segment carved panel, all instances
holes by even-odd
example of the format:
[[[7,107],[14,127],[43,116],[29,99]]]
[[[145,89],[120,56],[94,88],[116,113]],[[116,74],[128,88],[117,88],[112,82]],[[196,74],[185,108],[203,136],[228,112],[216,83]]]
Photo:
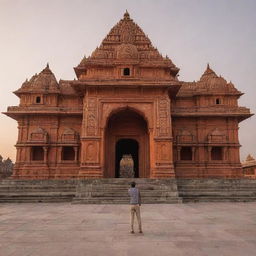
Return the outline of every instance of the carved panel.
[[[162,162],[171,161],[171,148],[170,143],[166,142],[158,142],[157,145],[157,158],[158,162]]]
[[[85,109],[85,124],[86,128],[85,128],[87,136],[95,136],[97,133],[97,122],[98,124],[97,117],[97,102],[96,98],[89,98],[86,100]]]
[[[158,102],[158,118],[157,122],[158,130],[158,135],[161,136],[168,136],[170,132],[170,115],[169,106],[169,102],[168,100],[164,98],[165,99],[160,99]]]
[[[48,134],[47,133],[44,129],[40,128],[37,128],[31,132],[30,137],[30,141],[37,142],[45,142],[43,143],[47,142],[48,138]]]
[[[99,161],[99,145],[97,141],[87,141],[84,145],[84,161],[87,163],[98,163]]]

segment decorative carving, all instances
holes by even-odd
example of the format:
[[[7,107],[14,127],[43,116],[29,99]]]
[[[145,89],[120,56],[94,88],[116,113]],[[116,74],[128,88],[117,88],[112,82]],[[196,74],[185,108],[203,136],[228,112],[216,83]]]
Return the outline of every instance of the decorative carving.
[[[78,140],[78,136],[76,132],[71,128],[66,128],[61,136],[61,141],[64,142],[76,142]]]
[[[94,144],[93,143],[89,143],[87,146],[86,151],[86,160],[89,161],[93,161],[95,158],[95,153],[96,153]]]
[[[129,44],[121,44],[121,45],[117,47],[117,58],[122,59],[134,59],[138,58],[138,51],[135,45]]]
[[[208,141],[211,143],[221,143],[226,142],[226,137],[224,133],[217,128],[213,130],[208,136]]]
[[[193,134],[189,131],[185,129],[182,129],[179,134],[178,136],[177,134],[177,141],[181,143],[189,143],[193,142],[194,138]]]
[[[39,127],[37,128],[31,132],[30,137],[30,141],[37,142],[41,142],[46,143],[48,139],[48,135],[46,131],[43,129]]]
[[[92,98],[88,98],[90,99],[87,99],[85,111],[86,111],[86,121],[85,119],[86,127],[86,132],[88,136],[93,136],[97,134],[97,103],[96,99]]]
[[[168,103],[167,99],[161,99],[158,103],[158,116],[159,136],[168,136],[169,134],[170,125],[169,124],[169,114],[170,116],[169,109],[169,101]]]

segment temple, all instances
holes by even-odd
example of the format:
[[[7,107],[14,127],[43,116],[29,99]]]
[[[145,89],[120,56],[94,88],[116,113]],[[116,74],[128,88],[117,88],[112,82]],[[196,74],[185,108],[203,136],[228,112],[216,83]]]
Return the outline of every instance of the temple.
[[[57,81],[48,64],[42,71],[23,83],[20,89],[14,92],[20,99],[20,105],[9,107],[5,114],[18,121],[17,154],[13,177],[15,179],[53,179],[94,178],[119,178],[124,157],[129,157],[132,168],[128,173],[136,178],[239,178],[244,176],[239,156],[238,124],[252,115],[249,109],[238,106],[238,100],[242,93],[230,82],[219,76],[208,66],[198,81],[190,82],[178,81],[178,69],[169,58],[161,55],[141,29],[126,12],[121,20],[114,26],[98,48],[88,57],[84,57],[78,66],[74,68],[77,79]]]

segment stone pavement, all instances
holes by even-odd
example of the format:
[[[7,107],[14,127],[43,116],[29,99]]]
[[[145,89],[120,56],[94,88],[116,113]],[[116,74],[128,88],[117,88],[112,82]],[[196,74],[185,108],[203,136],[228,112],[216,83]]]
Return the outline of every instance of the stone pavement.
[[[134,235],[129,233],[129,213],[127,205],[72,205],[68,203],[32,204],[0,204],[0,256],[83,256],[106,255],[117,256],[130,255],[135,256],[139,255],[156,256],[168,255],[177,256],[183,255],[196,256],[206,255],[221,256],[256,256],[256,202],[250,203],[199,203],[159,205],[143,205],[141,210],[144,234],[135,233]]]

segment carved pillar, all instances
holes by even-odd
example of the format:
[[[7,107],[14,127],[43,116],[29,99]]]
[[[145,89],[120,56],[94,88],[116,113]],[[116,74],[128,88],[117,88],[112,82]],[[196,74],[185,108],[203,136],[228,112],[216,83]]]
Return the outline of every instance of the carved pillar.
[[[43,147],[44,153],[44,163],[47,164],[48,156],[47,158],[48,154],[48,147],[46,146]]]
[[[32,160],[32,148],[34,147],[31,146],[29,147],[24,148],[26,149],[25,152],[26,155],[24,160],[30,163]]]
[[[222,156],[224,161],[228,160],[227,159],[227,147],[223,147],[223,149]]]
[[[103,168],[100,157],[101,155],[101,146],[102,138],[99,134],[98,115],[98,99],[95,97],[89,97],[86,94],[84,98],[83,119],[82,125],[81,148],[81,164],[79,174],[80,178],[103,178]]]
[[[180,158],[181,147],[179,145],[177,148],[177,157],[179,162],[180,160],[181,156]]]
[[[74,147],[75,155],[75,161],[78,161],[78,147],[76,146]]]
[[[207,149],[208,151],[208,161],[211,161],[211,153],[212,147],[210,146],[209,145]]]
[[[155,121],[156,127],[155,125],[155,129],[154,136],[155,134],[154,143],[155,154],[154,161],[154,171],[152,177],[155,178],[169,178],[175,176],[174,170],[173,159],[173,141],[171,128],[170,105],[170,100],[168,96],[157,99],[156,110],[157,114],[157,118]]]
[[[60,146],[58,147],[57,147],[56,151],[57,149],[57,163],[61,163],[62,147]]]
[[[195,161],[195,152],[196,148],[194,147],[192,147],[192,161]]]

